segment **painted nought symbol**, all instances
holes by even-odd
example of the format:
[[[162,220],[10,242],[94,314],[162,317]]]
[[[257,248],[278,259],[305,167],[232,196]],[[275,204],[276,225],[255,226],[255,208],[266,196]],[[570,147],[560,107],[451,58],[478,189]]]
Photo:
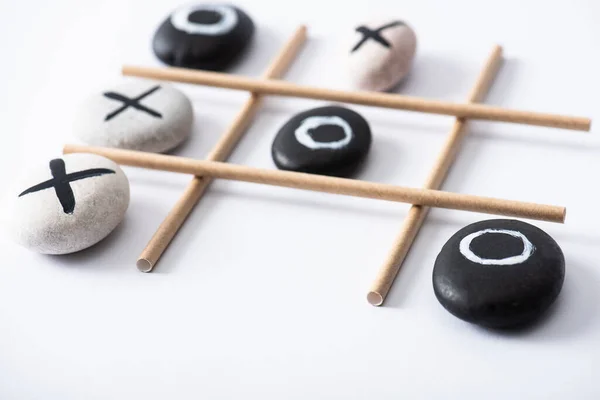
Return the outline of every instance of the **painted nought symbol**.
[[[162,118],[162,115],[156,111],[149,108],[139,103],[141,100],[150,95],[159,89],[160,89],[160,85],[159,85],[152,88],[138,96],[132,99],[125,96],[121,94],[113,92],[107,92],[103,94],[107,98],[123,102],[123,106],[117,109],[111,113],[106,116],[105,121],[108,121],[127,109],[127,108],[132,107],[136,109],[147,113],[153,116],[158,118]]]
[[[535,248],[526,236],[520,232],[512,230],[498,229],[485,229],[470,234],[464,237],[459,244],[459,250],[464,257],[473,262],[484,265],[513,265],[523,263],[532,255],[535,250]],[[491,259],[483,258],[477,255],[471,250],[470,245],[473,240],[478,237],[488,233],[505,234],[521,239],[523,246],[523,250],[521,254],[500,259]]]
[[[391,28],[396,26],[405,25],[402,21],[394,21],[378,28],[374,30],[364,26],[360,26],[356,28],[356,31],[362,34],[363,36],[359,42],[355,45],[351,52],[354,52],[360,48],[367,40],[372,39],[379,43],[383,46],[387,48],[391,47],[390,43],[384,38],[381,36],[381,32],[386,29]]]
[[[54,189],[63,209],[64,213],[69,214],[73,213],[75,206],[75,198],[70,183],[74,181],[109,174],[114,174],[115,171],[104,168],[89,169],[68,174],[66,172],[64,160],[60,159],[54,159],[50,161],[49,165],[53,178],[33,186],[20,193],[18,197],[28,194],[47,189],[54,188]]]
[[[220,36],[229,33],[238,24],[238,17],[236,11],[232,7],[225,5],[219,5],[201,4],[182,8],[174,12],[171,17],[171,24],[177,29],[185,32],[189,34],[193,34],[213,36]],[[213,23],[203,23],[190,21],[190,16],[197,12],[202,12],[218,14],[219,20]]]
[[[352,129],[346,120],[338,116],[312,116],[303,120],[300,126],[295,131],[295,136],[298,142],[305,146],[313,150],[321,149],[325,148],[330,149],[339,149],[349,144],[353,135]],[[340,140],[329,142],[318,142],[310,135],[309,131],[324,125],[332,125],[341,127],[344,132],[344,137]]]

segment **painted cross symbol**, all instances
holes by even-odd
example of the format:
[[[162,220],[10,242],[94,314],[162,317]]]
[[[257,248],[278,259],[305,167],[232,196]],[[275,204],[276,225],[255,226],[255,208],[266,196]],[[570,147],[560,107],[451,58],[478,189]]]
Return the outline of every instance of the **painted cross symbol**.
[[[28,194],[47,189],[54,188],[57,196],[62,206],[64,213],[69,214],[73,213],[75,206],[75,200],[73,192],[70,186],[70,182],[92,177],[100,176],[106,174],[113,174],[116,172],[110,169],[100,168],[90,169],[66,174],[65,164],[62,159],[54,159],[50,161],[49,165],[53,178],[49,180],[42,182],[27,189],[21,193],[18,197]]]
[[[123,106],[117,109],[111,113],[106,116],[105,121],[107,121],[113,118],[130,107],[132,107],[140,111],[143,111],[153,116],[158,118],[162,118],[161,114],[139,103],[141,100],[146,97],[158,90],[161,86],[156,86],[136,97],[132,99],[121,94],[113,92],[107,92],[102,95],[110,99],[120,101],[124,103]]]
[[[381,36],[381,32],[389,28],[402,25],[406,25],[400,21],[394,21],[378,28],[374,30],[364,26],[360,26],[355,30],[363,35],[363,36],[359,42],[355,45],[351,52],[353,52],[360,48],[368,39],[372,39],[379,43],[383,46],[387,48],[391,47],[390,43],[386,39]]]

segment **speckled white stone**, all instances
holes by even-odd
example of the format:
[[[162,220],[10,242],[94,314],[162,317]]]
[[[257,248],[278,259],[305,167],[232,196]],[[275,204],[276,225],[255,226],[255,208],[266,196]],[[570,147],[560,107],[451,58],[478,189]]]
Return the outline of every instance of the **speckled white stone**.
[[[87,144],[98,146],[119,148],[161,153],[172,149],[182,143],[191,133],[194,117],[193,107],[189,99],[179,90],[167,83],[142,80],[121,84],[92,95],[85,99],[75,114],[74,132],[77,137]],[[107,97],[107,93],[119,94],[133,99],[158,86],[160,88],[138,101],[140,105],[160,115],[160,118],[148,112],[131,106],[108,120],[105,119],[123,106],[124,102],[117,99]]]
[[[3,227],[7,236],[32,251],[47,254],[64,254],[76,252],[96,244],[112,232],[123,220],[130,201],[130,192],[128,179],[116,163],[104,157],[88,154],[69,154],[61,157],[64,162],[66,175],[79,171],[98,168],[106,168],[115,172],[69,182],[75,201],[75,205],[72,213],[66,213],[53,187],[18,196],[30,187],[53,178],[49,165],[49,160],[36,163],[15,179],[3,200]]]
[[[391,89],[402,81],[411,69],[417,48],[417,39],[414,31],[406,22],[392,18],[382,18],[363,24],[357,24],[357,28],[362,26],[375,31],[379,28],[395,21],[402,21],[401,25],[391,27],[383,30],[379,33],[382,38],[389,43],[390,47],[386,47],[376,40],[369,38],[354,51],[351,50],[363,39],[364,35],[357,30],[353,32],[346,45],[347,49],[347,74],[349,82],[353,89],[373,91],[386,91]]]

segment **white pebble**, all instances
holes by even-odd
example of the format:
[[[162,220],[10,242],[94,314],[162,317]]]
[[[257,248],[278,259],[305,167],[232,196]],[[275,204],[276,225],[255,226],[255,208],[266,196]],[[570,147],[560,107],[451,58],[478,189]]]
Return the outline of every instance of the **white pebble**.
[[[349,42],[347,50],[348,58],[347,62],[349,82],[354,89],[372,91],[386,91],[393,88],[403,80],[411,69],[417,46],[417,41],[415,33],[411,27],[401,20],[388,18],[357,25]]]
[[[8,237],[32,251],[47,254],[64,254],[76,252],[96,244],[112,232],[123,220],[130,201],[130,191],[128,179],[118,165],[107,158],[90,154],[69,154],[53,160],[38,163],[25,172],[14,182],[5,199],[3,208],[4,218],[3,226]]]
[[[140,80],[119,85],[92,95],[86,99],[76,113],[74,127],[75,135],[87,144],[97,146],[110,147],[161,153],[172,149],[182,143],[191,133],[194,117],[193,107],[190,101],[183,93],[167,83]]]

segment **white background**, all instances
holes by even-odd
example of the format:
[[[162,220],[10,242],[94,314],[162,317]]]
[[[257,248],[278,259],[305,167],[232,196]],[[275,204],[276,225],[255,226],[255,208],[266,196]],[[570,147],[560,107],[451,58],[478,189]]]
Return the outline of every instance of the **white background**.
[[[125,168],[131,183],[132,200],[124,223],[98,246],[71,256],[42,256],[22,249],[3,237],[0,276],[0,399],[416,399],[600,399],[600,293],[598,185],[600,139],[593,123],[591,133],[506,124],[476,122],[443,188],[450,191],[567,206],[566,225],[532,222],[555,238],[565,252],[567,272],[562,294],[545,319],[532,328],[513,334],[493,333],[462,322],[445,311],[434,297],[431,282],[432,265],[442,244],[461,227],[490,216],[435,209],[426,222],[384,307],[375,309],[366,302],[366,294],[402,224],[408,205],[219,180],[212,186],[152,273],[143,275],[134,267],[137,257],[189,180],[188,176]],[[341,70],[347,47],[343,39],[371,14],[404,19],[416,29],[420,44],[414,68],[401,93],[463,102],[494,43],[504,45],[506,61],[486,102],[512,108],[598,118],[600,3],[589,1],[370,0],[366,2],[249,0],[235,2],[250,14],[258,27],[252,49],[233,72],[256,77],[300,23],[309,25],[309,41],[285,78],[293,82],[336,88],[348,87]],[[71,125],[79,101],[90,93],[126,79],[120,76],[121,64],[160,65],[151,52],[151,35],[178,1],[4,0],[0,6],[2,156],[0,160],[0,179],[5,182],[32,163],[60,156],[63,144],[75,141]],[[373,147],[361,179],[418,187],[422,184],[453,122],[451,117],[351,106],[369,120],[374,134]],[[197,120],[193,137],[174,154],[204,158],[248,96],[242,92],[178,85],[194,102]],[[278,128],[295,113],[324,102],[271,97],[231,158],[231,162],[274,169],[269,148]]]

